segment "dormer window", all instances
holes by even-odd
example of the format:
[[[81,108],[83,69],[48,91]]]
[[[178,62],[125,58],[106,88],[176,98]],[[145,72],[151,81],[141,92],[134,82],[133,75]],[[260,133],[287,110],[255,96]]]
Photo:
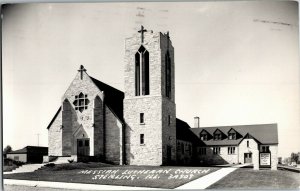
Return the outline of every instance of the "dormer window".
[[[208,138],[207,134],[200,134],[200,139],[204,141],[208,140]]]
[[[235,140],[236,138],[236,133],[229,133],[228,135],[228,139],[231,140]]]
[[[202,130],[199,135],[200,139],[203,141],[207,141],[208,139],[208,133],[204,130]]]
[[[214,136],[214,140],[221,140],[222,138],[222,137],[221,133],[215,133]]]
[[[238,137],[238,133],[235,129],[231,128],[228,132],[228,140],[236,140]]]
[[[214,141],[215,140],[222,140],[223,136],[221,135],[223,134],[222,131],[221,131],[218,129],[216,129],[213,134]]]

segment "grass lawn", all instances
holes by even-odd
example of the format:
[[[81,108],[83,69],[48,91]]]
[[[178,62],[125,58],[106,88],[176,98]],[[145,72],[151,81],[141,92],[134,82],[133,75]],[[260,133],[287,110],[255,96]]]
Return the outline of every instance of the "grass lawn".
[[[150,166],[114,166],[110,165],[106,166],[98,163],[70,163],[72,164],[57,165],[53,167],[44,167],[41,169],[31,173],[5,174],[3,178],[10,179],[37,180],[42,181],[68,182],[77,183],[87,183],[94,184],[113,185],[131,186],[142,187],[165,188],[175,188],[186,183],[220,169],[217,167],[189,167],[167,166],[156,167]]]
[[[247,168],[240,168],[233,172],[216,183],[207,188],[210,189],[298,189],[300,185],[300,173],[293,172],[289,171],[277,170],[278,171],[264,170],[254,171],[253,169]]]

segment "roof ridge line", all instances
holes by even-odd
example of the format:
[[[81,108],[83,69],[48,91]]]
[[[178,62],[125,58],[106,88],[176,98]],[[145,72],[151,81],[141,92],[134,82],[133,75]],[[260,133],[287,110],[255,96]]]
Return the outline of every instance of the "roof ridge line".
[[[115,90],[119,91],[119,92],[124,94],[124,92],[112,86],[107,84],[107,83],[101,81],[89,75],[89,77],[93,80],[95,80],[102,83]]]

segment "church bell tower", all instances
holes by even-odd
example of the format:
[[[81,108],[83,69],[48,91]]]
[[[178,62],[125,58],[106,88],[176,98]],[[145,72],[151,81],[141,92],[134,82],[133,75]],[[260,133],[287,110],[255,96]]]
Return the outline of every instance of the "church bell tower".
[[[155,33],[145,29],[142,25],[140,30],[132,36],[125,40],[125,87],[124,110],[124,119],[126,124],[125,135],[126,163],[132,165],[166,165],[176,163],[176,116],[174,72],[174,49],[169,37],[169,33],[164,34],[160,32]]]

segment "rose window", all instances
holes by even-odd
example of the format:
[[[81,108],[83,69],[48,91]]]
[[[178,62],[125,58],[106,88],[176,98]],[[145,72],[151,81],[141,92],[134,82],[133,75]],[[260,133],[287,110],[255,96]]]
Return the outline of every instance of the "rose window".
[[[75,101],[73,103],[75,107],[75,110],[79,110],[81,112],[85,109],[89,108],[88,107],[89,101],[87,97],[87,94],[80,93],[80,94],[75,96]]]

